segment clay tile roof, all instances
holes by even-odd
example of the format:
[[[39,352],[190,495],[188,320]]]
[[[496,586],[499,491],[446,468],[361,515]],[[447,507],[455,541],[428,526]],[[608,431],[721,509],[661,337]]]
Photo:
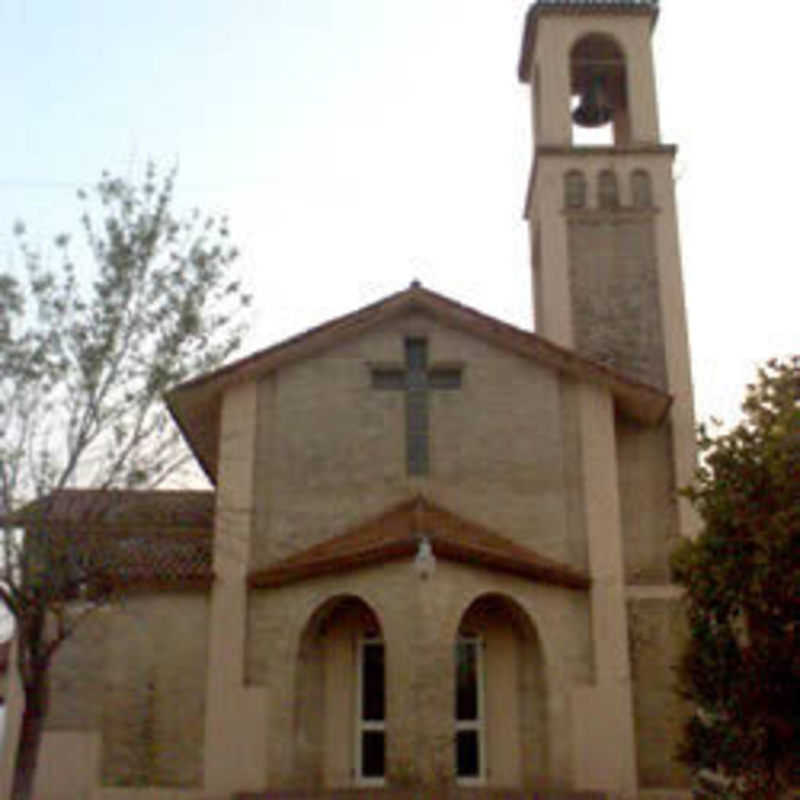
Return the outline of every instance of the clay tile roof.
[[[59,489],[48,495],[37,499],[7,517],[8,521],[17,521],[22,525],[42,518],[62,524],[101,525],[107,529],[153,524],[165,526],[193,527],[210,531],[213,527],[214,507],[214,493],[209,491],[175,490],[125,490],[75,489]]]
[[[0,520],[4,524],[25,528],[30,535],[64,536],[73,542],[67,549],[77,574],[103,575],[116,586],[149,586],[161,588],[208,587],[212,579],[212,552],[214,509],[214,493],[207,491],[178,491],[156,490],[148,491],[64,489],[38,499]]]
[[[505,572],[543,582],[574,589],[588,589],[590,578],[583,572],[540,555],[532,549],[516,543],[478,524],[466,520],[420,496],[389,509],[380,516],[248,576],[248,585],[252,588],[272,588],[326,574],[338,573],[393,560],[414,557],[422,534],[426,536],[438,558]]]

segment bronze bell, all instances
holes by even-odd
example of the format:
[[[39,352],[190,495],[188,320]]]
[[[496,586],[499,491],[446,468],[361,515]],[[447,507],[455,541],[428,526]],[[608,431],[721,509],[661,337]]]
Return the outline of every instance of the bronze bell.
[[[572,113],[572,119],[578,126],[592,128],[599,127],[609,122],[613,117],[614,111],[607,94],[602,77],[597,76],[590,80],[581,97],[579,105]]]

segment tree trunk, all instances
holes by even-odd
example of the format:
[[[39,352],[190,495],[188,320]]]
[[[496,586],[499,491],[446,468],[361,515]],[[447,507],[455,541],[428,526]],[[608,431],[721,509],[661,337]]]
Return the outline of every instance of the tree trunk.
[[[32,677],[31,682],[24,687],[25,704],[22,718],[14,772],[11,800],[31,800],[33,796],[33,785],[49,698],[47,669],[43,669]]]

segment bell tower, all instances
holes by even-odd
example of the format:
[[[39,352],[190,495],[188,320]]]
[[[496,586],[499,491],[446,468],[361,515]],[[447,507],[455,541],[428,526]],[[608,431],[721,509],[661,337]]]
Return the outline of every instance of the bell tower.
[[[670,423],[676,487],[689,484],[694,464],[694,420],[687,329],[684,304],[673,174],[676,147],[661,142],[651,39],[658,14],[658,0],[537,0],[528,11],[519,63],[519,79],[531,86],[535,148],[525,212],[530,234],[536,332],[589,358],[673,395]],[[583,131],[596,128],[607,137],[601,145],[580,144]],[[691,532],[691,514],[684,507],[679,526],[683,535]]]

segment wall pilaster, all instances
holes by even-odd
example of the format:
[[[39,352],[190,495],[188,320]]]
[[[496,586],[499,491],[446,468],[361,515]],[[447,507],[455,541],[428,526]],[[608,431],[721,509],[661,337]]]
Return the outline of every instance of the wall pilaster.
[[[257,393],[255,383],[230,388],[223,398],[219,450],[220,454],[214,544],[214,568],[215,582],[212,594],[204,765],[204,784],[207,791],[216,793],[263,788],[266,776],[265,751],[266,692],[262,689],[244,688],[244,655],[247,603],[246,578],[249,568],[254,502],[254,478],[257,413]]]
[[[444,627],[448,599],[441,591],[441,583],[434,574],[430,579],[419,580],[419,605],[420,611],[415,648],[416,654],[415,687],[417,715],[415,751],[420,777],[426,786],[450,782],[453,778],[454,751],[453,747],[454,691],[453,657],[454,647],[453,632]]]
[[[637,789],[635,744],[622,545],[620,504],[618,486],[613,399],[607,391],[596,386],[584,385],[579,388],[579,413],[582,436],[582,471],[591,582],[591,618],[595,680],[593,686],[580,688],[573,693],[572,719],[573,725],[573,767],[577,788],[603,790],[615,796],[635,797]]]
[[[656,217],[656,234],[659,251],[659,282],[661,291],[662,317],[665,321],[664,340],[669,391],[673,396],[673,404],[670,410],[676,490],[688,486],[693,479],[697,455],[695,443],[695,422],[688,331],[681,263],[680,241],[673,174],[673,158],[666,163],[662,162],[653,171],[654,199],[661,212]],[[687,499],[680,499],[678,505],[680,535],[693,537],[698,531],[699,521]]]

